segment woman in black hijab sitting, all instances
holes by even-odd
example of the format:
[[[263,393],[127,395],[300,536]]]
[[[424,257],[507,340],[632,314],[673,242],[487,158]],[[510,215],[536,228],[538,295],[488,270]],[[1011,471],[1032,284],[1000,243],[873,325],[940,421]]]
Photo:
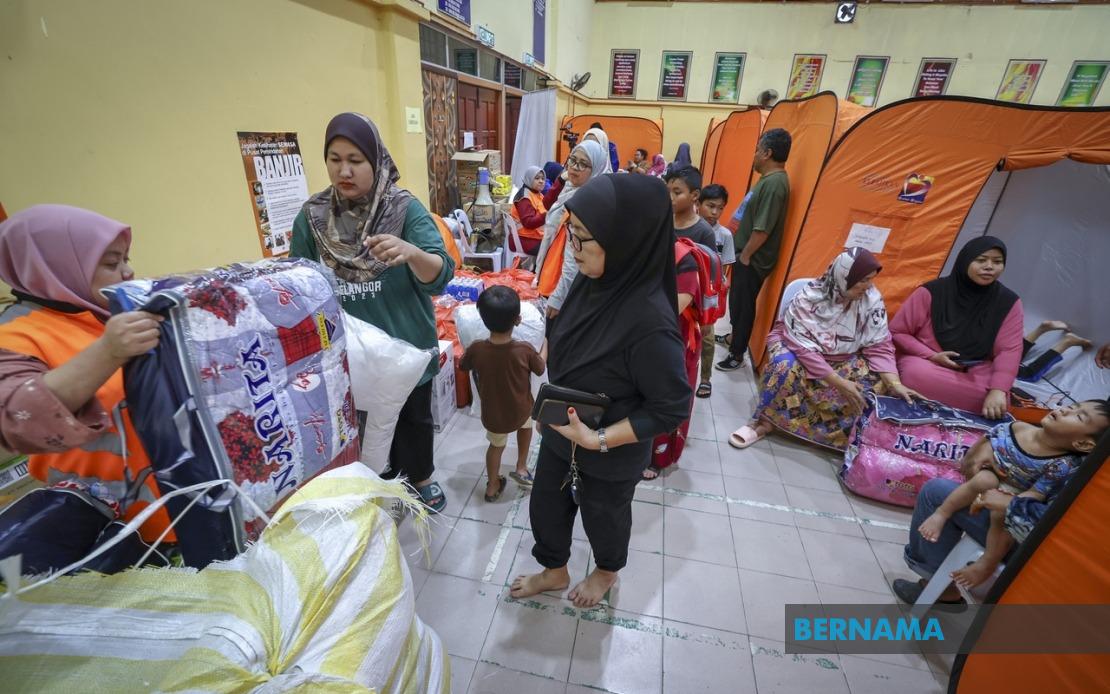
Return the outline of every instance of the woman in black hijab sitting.
[[[949,275],[929,282],[915,290],[901,307],[889,326],[896,349],[898,371],[903,383],[923,395],[957,408],[982,414],[991,419],[1001,418],[1008,408],[1009,392],[1018,372],[1023,350],[1023,310],[1019,297],[999,281],[1006,264],[1006,245],[997,237],[983,236],[971,240],[960,251]]]
[[[626,563],[632,522],[631,505],[636,485],[650,462],[653,436],[675,430],[688,415],[692,391],[685,373],[683,344],[678,333],[673,221],[669,195],[659,178],[603,175],[586,184],[568,203],[570,241],[580,273],[570,290],[550,337],[549,377],[554,385],[606,395],[611,399],[597,431],[586,426],[571,407],[568,411],[569,425],[545,427],[530,502],[530,515],[535,541],[533,555],[545,569],[540,573],[516,578],[510,594],[517,598],[566,588],[574,518],[580,509],[597,568],[567,595],[579,607],[592,607],[605,595]]]

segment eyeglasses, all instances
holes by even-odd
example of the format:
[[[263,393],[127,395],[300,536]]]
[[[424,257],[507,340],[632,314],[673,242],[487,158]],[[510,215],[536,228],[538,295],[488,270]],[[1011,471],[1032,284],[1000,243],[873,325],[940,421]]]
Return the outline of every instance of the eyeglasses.
[[[587,160],[578,159],[570,156],[567,161],[567,168],[577,170],[587,170],[592,169],[592,164]]]
[[[571,245],[574,250],[580,252],[582,249],[584,244],[591,242],[596,242],[596,238],[583,238],[572,232],[569,236]]]

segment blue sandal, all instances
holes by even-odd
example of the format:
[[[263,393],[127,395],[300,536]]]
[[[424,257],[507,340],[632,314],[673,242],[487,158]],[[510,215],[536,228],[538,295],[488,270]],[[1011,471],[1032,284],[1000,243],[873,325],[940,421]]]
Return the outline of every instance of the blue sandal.
[[[446,497],[441,487],[438,482],[433,481],[427,485],[416,489],[423,504],[427,507],[430,512],[438,514],[442,512],[446,508],[447,502]]]

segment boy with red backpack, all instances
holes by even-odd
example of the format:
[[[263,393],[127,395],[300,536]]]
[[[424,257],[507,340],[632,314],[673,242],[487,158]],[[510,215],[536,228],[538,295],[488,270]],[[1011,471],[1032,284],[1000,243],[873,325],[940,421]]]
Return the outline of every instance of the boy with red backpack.
[[[722,289],[727,296],[727,290],[721,270],[720,256],[716,252],[716,236],[712,229],[697,213],[696,205],[701,185],[700,171],[693,167],[687,167],[666,174],[665,180],[671,195],[676,236],[675,253],[679,319],[679,331],[685,344],[684,357],[689,381],[692,388],[697,386],[702,339],[702,325],[712,325],[720,316],[718,306],[724,307],[721,298]],[[689,417],[676,431],[657,437],[654,442],[652,463],[643,475],[645,479],[656,479],[663,470],[677,462],[683,450],[690,423]]]

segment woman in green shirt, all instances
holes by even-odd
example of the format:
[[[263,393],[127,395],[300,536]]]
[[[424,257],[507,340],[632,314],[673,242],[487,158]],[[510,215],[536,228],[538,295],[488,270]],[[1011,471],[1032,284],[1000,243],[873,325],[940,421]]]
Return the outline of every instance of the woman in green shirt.
[[[430,296],[441,293],[455,270],[429,212],[407,191],[396,186],[399,173],[374,124],[360,113],[341,113],[329,122],[325,137],[325,155],[331,186],[307,200],[294,222],[291,255],[319,261],[336,273],[340,300],[344,310],[421,349],[435,349],[438,345],[434,311]],[[438,359],[434,359],[401,410],[384,479],[405,475],[430,510],[440,513],[447,504],[442,487],[432,479],[434,431],[431,410],[432,380],[438,369]]]

